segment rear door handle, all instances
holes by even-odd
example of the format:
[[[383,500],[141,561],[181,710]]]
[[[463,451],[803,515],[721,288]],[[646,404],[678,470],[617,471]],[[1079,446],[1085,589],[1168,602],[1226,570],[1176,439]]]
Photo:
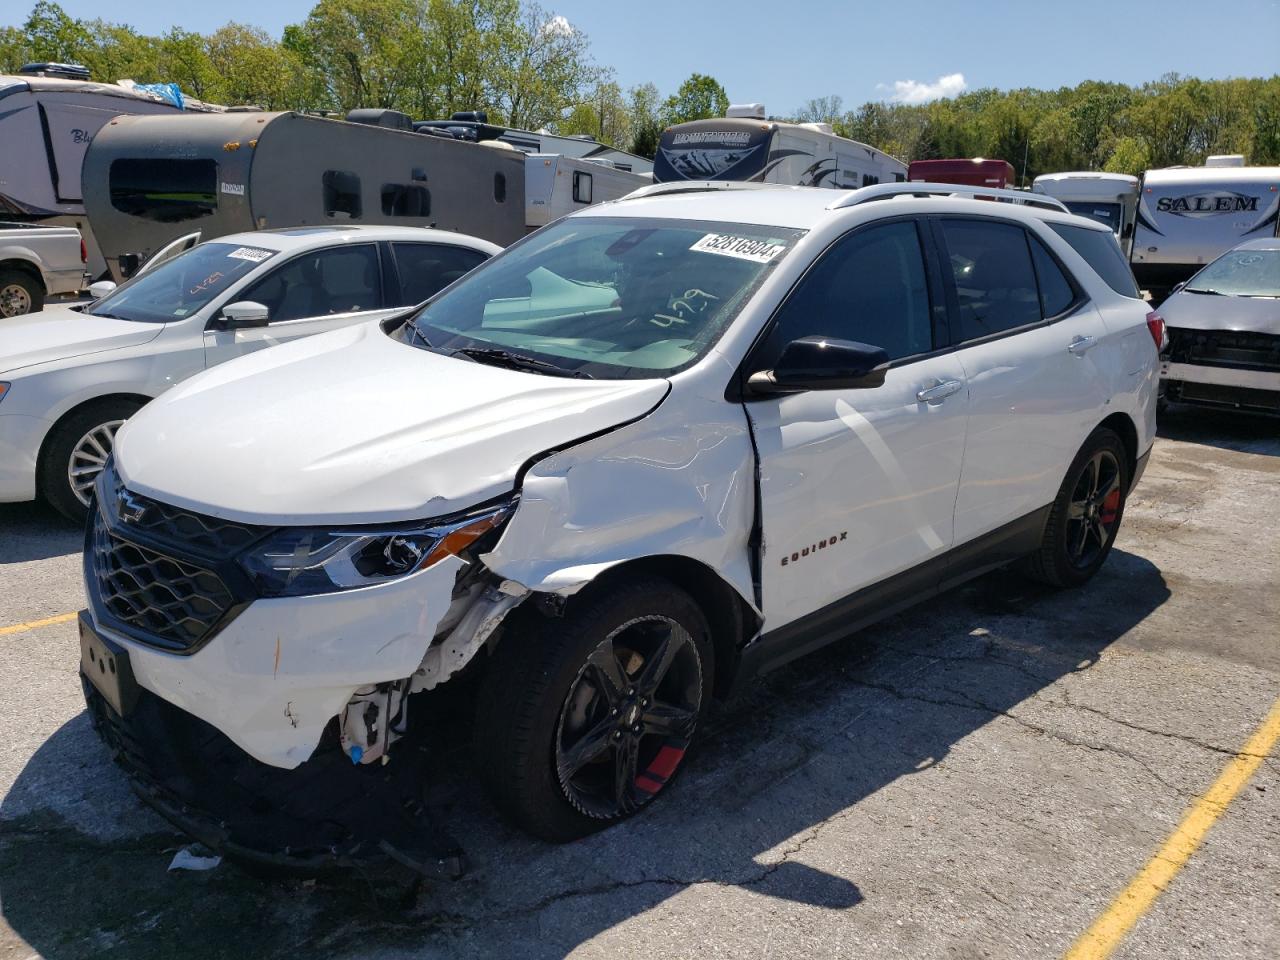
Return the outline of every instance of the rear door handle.
[[[1097,339],[1092,336],[1076,336],[1070,343],[1067,348],[1070,353],[1077,356],[1081,356],[1097,344]]]
[[[960,391],[964,385],[962,381],[953,379],[935,381],[932,385],[921,388],[916,394],[918,402],[938,405],[947,398]]]

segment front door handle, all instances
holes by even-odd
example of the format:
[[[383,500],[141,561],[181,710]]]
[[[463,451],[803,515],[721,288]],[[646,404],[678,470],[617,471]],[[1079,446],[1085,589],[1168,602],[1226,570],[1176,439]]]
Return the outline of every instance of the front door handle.
[[[916,395],[918,401],[922,403],[937,404],[942,402],[948,397],[960,391],[964,385],[962,381],[953,379],[935,381],[932,385],[920,388]]]
[[[1076,336],[1070,343],[1067,348],[1070,353],[1077,356],[1081,356],[1097,344],[1097,339],[1092,336]]]

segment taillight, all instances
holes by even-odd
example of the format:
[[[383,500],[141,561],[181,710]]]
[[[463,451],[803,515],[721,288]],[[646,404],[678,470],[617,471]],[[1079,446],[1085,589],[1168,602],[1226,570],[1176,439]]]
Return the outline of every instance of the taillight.
[[[87,263],[87,251],[85,243],[82,237],[80,243],[80,254],[82,263]]]
[[[1146,315],[1146,324],[1156,346],[1158,353],[1163,351],[1167,343],[1167,339],[1165,321],[1158,313],[1151,311]]]

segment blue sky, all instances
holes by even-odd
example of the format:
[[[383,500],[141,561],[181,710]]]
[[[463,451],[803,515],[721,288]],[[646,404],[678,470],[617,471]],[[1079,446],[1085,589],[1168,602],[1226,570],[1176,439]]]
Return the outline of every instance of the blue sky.
[[[1091,79],[1139,83],[1172,71],[1204,78],[1270,75],[1280,71],[1280,0],[1165,0],[1161,2],[1086,0],[1052,4],[995,0],[963,4],[933,0],[842,3],[831,0],[737,0],[712,4],[666,0],[603,3],[598,0],[544,0],[542,5],[588,33],[596,61],[613,68],[624,86],[652,80],[666,95],[693,71],[712,74],[725,86],[732,101],[762,101],[775,114],[791,111],[810,97],[836,94],[850,107],[868,101],[992,86],[1052,88]],[[175,25],[206,32],[232,19],[253,24],[278,35],[284,24],[301,21],[313,4],[307,0],[235,0],[175,6],[170,0],[138,0],[122,5],[103,4],[100,0],[60,0],[72,16],[124,21],[145,32],[161,32]],[[30,9],[30,0],[5,0],[0,23],[20,24]]]

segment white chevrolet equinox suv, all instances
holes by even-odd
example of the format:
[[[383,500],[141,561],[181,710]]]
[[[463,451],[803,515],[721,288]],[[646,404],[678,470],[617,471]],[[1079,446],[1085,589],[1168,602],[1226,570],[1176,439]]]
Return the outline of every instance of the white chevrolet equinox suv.
[[[290,797],[359,796],[337,782],[416,766],[415,735],[432,742],[430,690],[470,689],[476,766],[498,807],[531,833],[562,842],[635,814],[671,785],[711,701],[751,677],[991,569],[1019,560],[1029,574],[1060,587],[1081,587],[1104,564],[1153,441],[1162,321],[1146,307],[1110,231],[1043,199],[1005,193],[994,203],[914,184],[839,190],[698,184],[692,189],[661,184],[565,218],[527,237],[412,311],[248,355],[177,384],[120,428],[112,464],[98,479],[84,562],[90,608],[81,617],[83,684],[99,729],[151,801],[192,832],[240,851],[274,842],[296,857],[355,850],[374,816],[324,835],[236,826],[226,784],[295,784]]]

